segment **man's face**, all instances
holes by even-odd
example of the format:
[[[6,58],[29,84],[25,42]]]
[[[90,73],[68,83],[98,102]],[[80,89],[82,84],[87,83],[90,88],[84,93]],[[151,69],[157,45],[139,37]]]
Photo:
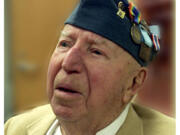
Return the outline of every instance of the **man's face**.
[[[56,47],[49,64],[47,83],[48,96],[54,112],[58,118],[69,121],[74,121],[79,120],[85,118],[94,119],[99,117],[108,116],[108,114],[115,115],[121,112],[124,104],[123,99],[124,93],[127,88],[128,81],[132,79],[131,72],[133,72],[132,67],[130,62],[132,58],[128,53],[118,46],[112,42],[98,35],[93,33],[70,25],[66,25],[63,30],[60,37],[57,47]]]

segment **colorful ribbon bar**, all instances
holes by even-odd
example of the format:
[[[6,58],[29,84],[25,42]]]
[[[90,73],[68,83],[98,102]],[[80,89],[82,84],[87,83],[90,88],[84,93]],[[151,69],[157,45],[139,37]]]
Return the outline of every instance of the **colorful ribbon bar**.
[[[156,51],[160,51],[160,48],[159,39],[157,35],[152,34],[153,44],[156,50]]]
[[[132,2],[129,2],[129,11],[130,17],[135,23],[139,24],[141,20],[141,15],[139,11],[137,9]]]

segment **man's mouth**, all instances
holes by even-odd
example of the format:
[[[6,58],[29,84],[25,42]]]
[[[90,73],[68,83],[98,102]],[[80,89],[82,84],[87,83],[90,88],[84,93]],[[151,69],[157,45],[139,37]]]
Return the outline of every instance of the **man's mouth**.
[[[64,92],[73,93],[80,93],[76,91],[71,89],[62,87],[58,87],[57,89]]]
[[[60,99],[67,100],[67,101],[71,101],[76,99],[77,100],[83,96],[83,92],[82,94],[79,89],[76,87],[70,84],[68,84],[60,83],[56,85],[55,88],[54,94]]]

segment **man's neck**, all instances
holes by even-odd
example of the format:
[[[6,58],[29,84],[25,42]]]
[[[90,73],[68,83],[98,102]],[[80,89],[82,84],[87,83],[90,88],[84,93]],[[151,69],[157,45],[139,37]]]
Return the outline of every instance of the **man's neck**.
[[[110,120],[108,116],[104,117],[102,116],[100,117],[99,115],[99,118],[104,118],[99,121],[98,122],[98,118],[93,120],[92,118],[87,119],[76,122],[69,122],[60,120],[61,130],[62,135],[86,135],[84,134],[89,135],[96,135],[96,134],[99,130],[103,129],[110,124],[112,124],[112,121],[113,123],[116,118],[117,120],[117,118],[122,111],[116,115],[114,114],[111,115],[115,117],[111,117],[111,118]],[[125,110],[128,112],[128,109]],[[123,110],[124,112],[124,109]]]
[[[95,135],[98,129],[96,128],[98,127],[94,126],[98,124],[93,123],[92,120],[90,120],[86,119],[88,120],[83,120],[76,122],[65,122],[61,120],[60,124],[61,130],[62,135],[86,135],[84,134],[89,135]]]

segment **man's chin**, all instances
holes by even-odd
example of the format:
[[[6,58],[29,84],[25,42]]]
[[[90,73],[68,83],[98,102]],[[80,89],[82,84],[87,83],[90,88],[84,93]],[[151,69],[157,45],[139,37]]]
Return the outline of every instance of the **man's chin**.
[[[55,113],[56,116],[59,120],[68,121],[70,122],[71,120],[71,122],[81,119],[81,116],[83,116],[83,113],[82,115],[80,110],[79,112],[77,108],[73,108],[68,106],[59,105],[59,104],[57,105],[52,103],[51,105],[54,113]]]

